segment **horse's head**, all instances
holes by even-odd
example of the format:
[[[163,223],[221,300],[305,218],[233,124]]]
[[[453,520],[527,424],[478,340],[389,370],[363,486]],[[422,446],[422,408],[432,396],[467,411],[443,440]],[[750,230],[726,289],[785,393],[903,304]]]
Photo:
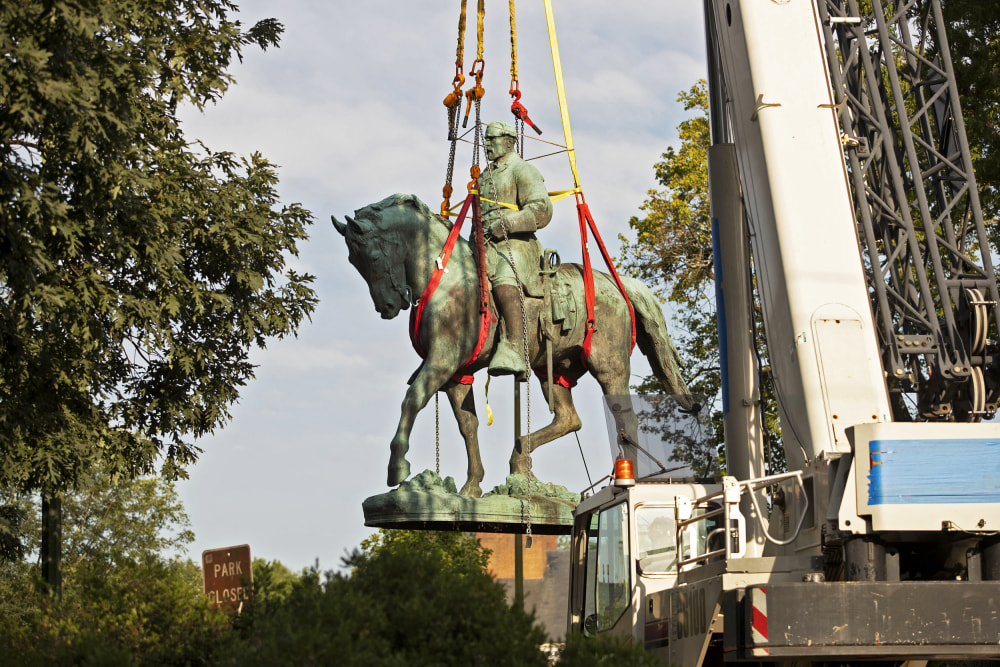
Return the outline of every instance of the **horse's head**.
[[[349,260],[369,285],[370,294],[377,310],[383,319],[391,319],[410,306],[413,300],[413,290],[407,281],[405,269],[407,255],[413,252],[414,233],[405,216],[399,214],[414,205],[413,199],[426,209],[426,205],[410,195],[394,195],[382,201],[357,210],[354,218],[346,216],[346,225],[331,215],[331,219],[338,232],[344,236],[349,250]],[[397,207],[401,207],[403,211],[397,211]],[[414,210],[409,210],[411,218]]]

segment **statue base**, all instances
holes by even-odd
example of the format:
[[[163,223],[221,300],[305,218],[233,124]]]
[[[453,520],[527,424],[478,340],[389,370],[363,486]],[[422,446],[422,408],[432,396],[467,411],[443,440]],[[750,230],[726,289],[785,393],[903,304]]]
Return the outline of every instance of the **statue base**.
[[[366,527],[522,534],[527,532],[530,506],[530,526],[533,534],[571,534],[573,522],[572,512],[580,500],[580,495],[568,491],[565,487],[544,483],[529,475],[513,474],[508,476],[505,485],[498,486],[480,498],[459,495],[453,477],[441,478],[437,473],[427,470],[400,484],[397,489],[367,498],[363,503]]]

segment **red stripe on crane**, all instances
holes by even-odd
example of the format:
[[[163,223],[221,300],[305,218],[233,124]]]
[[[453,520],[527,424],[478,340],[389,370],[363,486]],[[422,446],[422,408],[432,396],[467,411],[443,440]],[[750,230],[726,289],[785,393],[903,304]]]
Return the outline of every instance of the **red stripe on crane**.
[[[755,648],[757,644],[766,644],[768,641],[768,626],[766,596],[766,587],[752,589],[752,638]],[[770,650],[765,647],[761,647],[766,654]]]

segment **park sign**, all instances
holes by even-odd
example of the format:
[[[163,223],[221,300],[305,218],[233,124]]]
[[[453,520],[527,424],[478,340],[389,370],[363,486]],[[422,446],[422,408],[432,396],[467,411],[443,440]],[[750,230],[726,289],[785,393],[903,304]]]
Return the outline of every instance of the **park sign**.
[[[252,569],[250,545],[242,545],[203,551],[202,556],[204,583],[204,590],[212,604],[216,606],[230,606],[239,613],[252,598]]]

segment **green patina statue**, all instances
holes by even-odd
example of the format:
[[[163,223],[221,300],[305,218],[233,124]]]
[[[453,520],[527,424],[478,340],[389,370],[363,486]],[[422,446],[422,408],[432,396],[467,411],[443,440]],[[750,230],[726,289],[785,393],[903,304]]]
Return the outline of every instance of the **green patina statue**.
[[[523,348],[524,322],[518,285],[519,278],[528,293],[538,297],[538,268],[543,251],[533,232],[549,224],[552,216],[552,204],[540,172],[515,152],[516,133],[511,123],[496,121],[489,124],[485,132],[486,154],[490,163],[478,179],[478,189],[482,202],[482,215],[486,247],[486,262],[495,302],[507,330],[491,360],[488,371],[492,375],[527,373]]]
[[[610,276],[595,271],[595,328],[590,356],[583,358],[583,343],[587,329],[583,267],[573,264],[542,268],[536,250],[517,251],[515,243],[534,244],[531,233],[551,218],[548,199],[534,207],[542,177],[534,176],[523,181],[515,174],[526,166],[502,146],[495,148],[492,185],[488,171],[480,180],[484,199],[515,202],[519,209],[489,213],[490,236],[498,264],[508,255],[502,233],[506,228],[520,278],[529,298],[524,299],[528,366],[539,375],[543,392],[555,416],[550,424],[527,436],[516,438],[510,461],[511,474],[530,473],[530,450],[582,427],[570,390],[587,371],[596,379],[605,395],[626,395],[629,391],[632,324],[626,302]],[[460,494],[479,497],[484,475],[477,436],[478,422],[471,385],[463,382],[474,373],[489,366],[501,348],[497,323],[487,318],[484,331],[480,308],[480,289],[474,252],[468,243],[457,243],[434,294],[421,303],[421,323],[411,327],[411,341],[425,359],[411,379],[402,404],[399,422],[390,446],[387,484],[396,487],[409,477],[409,436],[417,414],[437,391],[445,390],[466,445],[468,469]],[[414,305],[431,279],[453,224],[432,211],[414,195],[397,194],[356,211],[344,224],[332,218],[337,231],[345,237],[351,262],[367,282],[377,311],[388,320]],[[687,394],[681,374],[678,355],[669,337],[659,303],[647,287],[635,279],[621,279],[635,312],[636,342],[669,395]],[[490,132],[490,142],[506,144],[509,138],[500,126]],[[509,324],[521,314],[504,312]],[[551,373],[547,367],[547,347],[551,354]],[[496,301],[506,298],[500,289]]]

